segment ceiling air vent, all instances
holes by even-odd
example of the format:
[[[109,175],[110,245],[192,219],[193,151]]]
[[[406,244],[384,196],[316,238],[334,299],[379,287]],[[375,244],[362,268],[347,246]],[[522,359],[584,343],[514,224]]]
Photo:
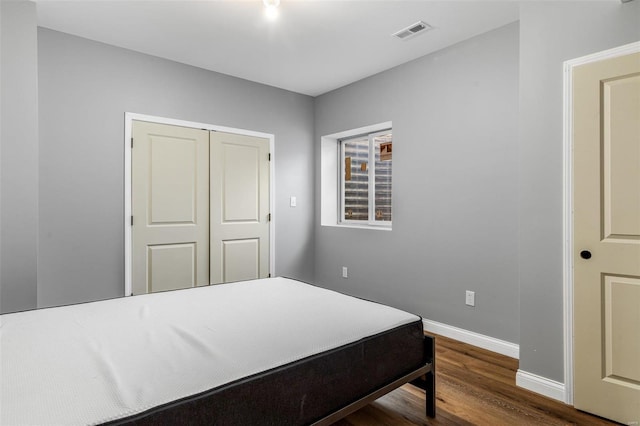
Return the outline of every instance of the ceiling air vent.
[[[403,40],[406,40],[433,28],[430,25],[422,21],[418,22],[413,24],[392,34],[392,36],[396,37]]]

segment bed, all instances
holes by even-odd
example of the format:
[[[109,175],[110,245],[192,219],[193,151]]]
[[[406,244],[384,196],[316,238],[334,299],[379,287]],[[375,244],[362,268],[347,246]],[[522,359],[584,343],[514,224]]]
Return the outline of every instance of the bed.
[[[424,335],[421,318],[399,310],[286,278],[270,278],[9,314],[0,316],[0,425],[46,424],[225,425],[329,425],[386,393],[408,382],[422,383],[426,390],[426,415],[435,417],[434,339]]]

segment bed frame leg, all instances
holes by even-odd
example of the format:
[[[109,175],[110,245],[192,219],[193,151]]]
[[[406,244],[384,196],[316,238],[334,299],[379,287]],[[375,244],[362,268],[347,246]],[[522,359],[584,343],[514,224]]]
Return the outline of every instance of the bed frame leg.
[[[426,415],[429,417],[434,418],[436,414],[436,381],[435,368],[436,364],[435,349],[435,336],[425,335],[425,352],[430,357],[431,369],[426,375],[425,385],[426,399]]]
[[[426,406],[426,415],[429,417],[434,418],[436,414],[436,386],[435,363],[435,336],[425,335],[424,341],[424,349],[425,357],[424,361],[425,365],[430,364],[431,368],[427,373],[410,382],[413,385],[425,390]]]

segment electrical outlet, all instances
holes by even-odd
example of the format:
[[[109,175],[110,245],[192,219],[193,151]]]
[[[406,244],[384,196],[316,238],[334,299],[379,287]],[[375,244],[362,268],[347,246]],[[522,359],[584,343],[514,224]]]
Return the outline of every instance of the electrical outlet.
[[[290,207],[296,207],[297,205],[297,201],[296,196],[291,196],[290,199]]]
[[[342,268],[342,277],[344,278],[348,278],[348,268],[344,266]]]
[[[475,292],[473,291],[466,291],[466,299],[465,301],[466,305],[471,306],[475,306]]]

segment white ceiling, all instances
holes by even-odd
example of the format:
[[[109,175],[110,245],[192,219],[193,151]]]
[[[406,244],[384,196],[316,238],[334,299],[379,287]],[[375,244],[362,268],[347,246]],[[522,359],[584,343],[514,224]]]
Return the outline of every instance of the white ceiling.
[[[255,0],[199,1],[166,1],[162,0],[112,1],[77,0],[73,1],[36,0],[40,26],[257,82],[312,96],[316,96],[517,20],[520,11],[516,0],[490,1],[401,1],[397,0],[377,1],[281,0],[278,19],[270,21],[264,16],[262,1]],[[435,29],[407,40],[395,39],[391,34],[420,20],[427,22]]]

